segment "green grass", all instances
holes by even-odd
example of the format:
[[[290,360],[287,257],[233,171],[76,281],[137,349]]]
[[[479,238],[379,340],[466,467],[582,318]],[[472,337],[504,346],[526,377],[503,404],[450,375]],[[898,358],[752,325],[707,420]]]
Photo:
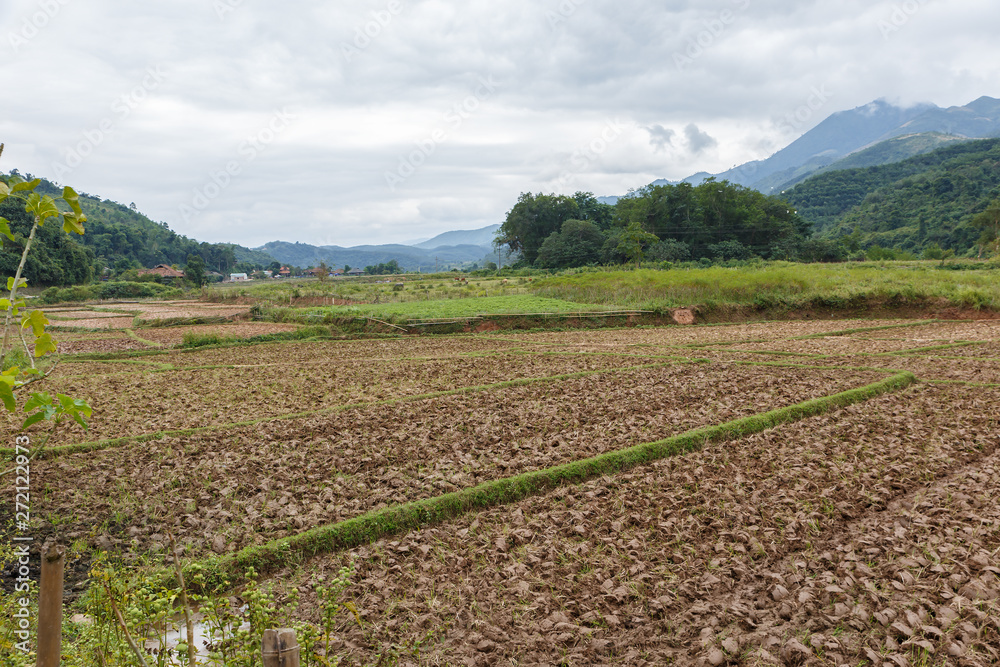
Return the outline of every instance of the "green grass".
[[[544,314],[563,314],[581,312],[601,312],[609,309],[608,305],[597,305],[529,295],[508,295],[508,296],[474,297],[391,303],[325,307],[309,309],[305,313],[305,318],[331,315],[335,317],[371,317],[393,321],[402,321],[416,319],[429,319],[470,318],[479,315]]]
[[[996,268],[944,270],[938,262],[898,262],[843,264],[800,264],[776,262],[735,268],[719,267],[629,271],[617,270],[568,273],[535,281],[532,290],[540,296],[592,304],[614,304],[619,307],[654,310],[691,306],[712,310],[735,306],[758,309],[812,308],[855,309],[876,305],[887,306],[926,305],[930,302],[943,302],[956,307],[980,309],[1000,309],[1000,282]]]

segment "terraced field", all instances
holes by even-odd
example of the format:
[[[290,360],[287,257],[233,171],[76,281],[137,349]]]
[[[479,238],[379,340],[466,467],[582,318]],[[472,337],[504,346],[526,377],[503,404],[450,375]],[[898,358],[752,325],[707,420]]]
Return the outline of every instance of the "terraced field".
[[[65,430],[47,457],[35,463],[42,533],[112,552],[128,562],[163,558],[168,533],[176,536],[188,560],[238,575],[247,564],[259,567],[278,591],[299,591],[298,618],[318,621],[317,582],[352,561],[358,571],[347,593],[361,611],[363,627],[344,619],[331,651],[361,663],[393,646],[404,664],[672,664],[987,665],[1000,663],[1000,578],[1000,324],[893,320],[782,323],[535,333],[497,333],[355,341],[311,341],[196,350],[121,351],[94,361],[66,357],[53,376],[62,391],[88,397],[96,408],[91,431]],[[760,414],[802,404],[773,418]]]

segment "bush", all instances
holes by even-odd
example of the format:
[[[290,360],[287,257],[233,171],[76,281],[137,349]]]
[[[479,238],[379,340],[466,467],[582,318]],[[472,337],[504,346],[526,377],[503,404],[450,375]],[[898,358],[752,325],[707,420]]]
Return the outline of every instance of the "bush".
[[[131,298],[176,298],[182,296],[183,292],[179,289],[154,282],[132,282],[117,281],[81,286],[77,286],[66,288],[49,288],[42,293],[41,297],[43,302],[47,304],[69,302]]]

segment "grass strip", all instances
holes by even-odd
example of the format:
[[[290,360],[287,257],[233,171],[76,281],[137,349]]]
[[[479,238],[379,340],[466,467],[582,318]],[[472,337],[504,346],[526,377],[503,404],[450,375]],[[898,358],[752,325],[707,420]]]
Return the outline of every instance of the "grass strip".
[[[125,331],[128,336],[129,337],[150,347],[155,348],[160,348],[164,346],[159,342],[143,338],[137,334],[134,329],[126,329]]]
[[[320,554],[351,548],[455,518],[466,513],[511,503],[546,492],[562,485],[577,484],[606,475],[610,475],[665,458],[698,450],[707,444],[736,439],[903,389],[917,380],[912,373],[904,372],[872,384],[775,410],[709,427],[703,427],[661,440],[637,445],[586,459],[488,482],[452,493],[385,508],[334,524],[316,527],[299,534],[243,549],[235,553],[188,564],[184,571],[203,574],[207,589],[241,581],[247,569],[252,567],[259,573],[269,572]]]
[[[393,405],[471,393],[581,378],[602,374],[625,373],[640,370],[665,367],[681,363],[712,363],[707,359],[678,360],[618,368],[600,369],[533,378],[521,378],[483,385],[472,386],[380,400],[338,405],[307,411],[262,417],[257,419],[185,429],[162,431],[110,439],[77,443],[43,449],[38,458],[50,458],[111,448],[131,443],[140,443],[153,441],[168,437],[180,437],[214,431],[257,425],[266,422],[288,420],[386,405]],[[14,458],[15,450],[10,448],[0,448],[0,456]]]
[[[848,336],[859,333],[889,330],[901,328],[908,328],[941,323],[941,320],[921,320],[909,323],[890,325],[884,325],[872,327],[865,327],[818,333],[805,335],[788,339],[789,340],[805,340],[829,337],[835,337]]]
[[[954,343],[933,346],[929,346],[889,352],[867,354],[862,352],[858,354],[869,356],[920,356],[928,352],[932,352],[985,344],[990,341],[963,341]]]

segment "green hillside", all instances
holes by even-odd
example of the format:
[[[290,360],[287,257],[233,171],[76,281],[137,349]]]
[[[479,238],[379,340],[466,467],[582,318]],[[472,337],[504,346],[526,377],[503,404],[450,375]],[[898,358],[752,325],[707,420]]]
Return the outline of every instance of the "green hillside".
[[[88,218],[85,235],[76,238],[47,234],[37,252],[38,261],[51,267],[46,270],[35,270],[34,285],[76,284],[100,275],[107,266],[117,273],[128,269],[150,268],[158,264],[185,265],[189,255],[200,255],[208,269],[223,273],[229,272],[242,262],[265,266],[274,260],[268,255],[230,244],[216,244],[201,242],[173,232],[165,223],[155,222],[130,206],[82,193],[78,201]],[[36,192],[59,197],[61,188],[43,179]],[[3,251],[0,264],[7,263],[15,248]],[[13,220],[21,215],[17,210],[5,209],[5,216]],[[85,269],[78,266],[81,262],[87,263]]]
[[[891,164],[830,172],[813,177],[785,192],[784,196],[803,218],[813,223],[816,231],[821,237],[836,238],[858,233],[854,238],[863,247],[875,245],[915,251],[934,243],[963,255],[974,250],[980,231],[969,226],[970,221],[1000,195],[1000,139],[990,139],[959,143]]]
[[[779,186],[778,190],[783,192],[810,178],[827,172],[884,165],[899,162],[909,158],[931,152],[953,143],[970,141],[967,137],[945,134],[937,132],[928,132],[897,137],[883,141],[845,157],[833,163],[813,171],[803,171],[803,175],[798,175]]]

